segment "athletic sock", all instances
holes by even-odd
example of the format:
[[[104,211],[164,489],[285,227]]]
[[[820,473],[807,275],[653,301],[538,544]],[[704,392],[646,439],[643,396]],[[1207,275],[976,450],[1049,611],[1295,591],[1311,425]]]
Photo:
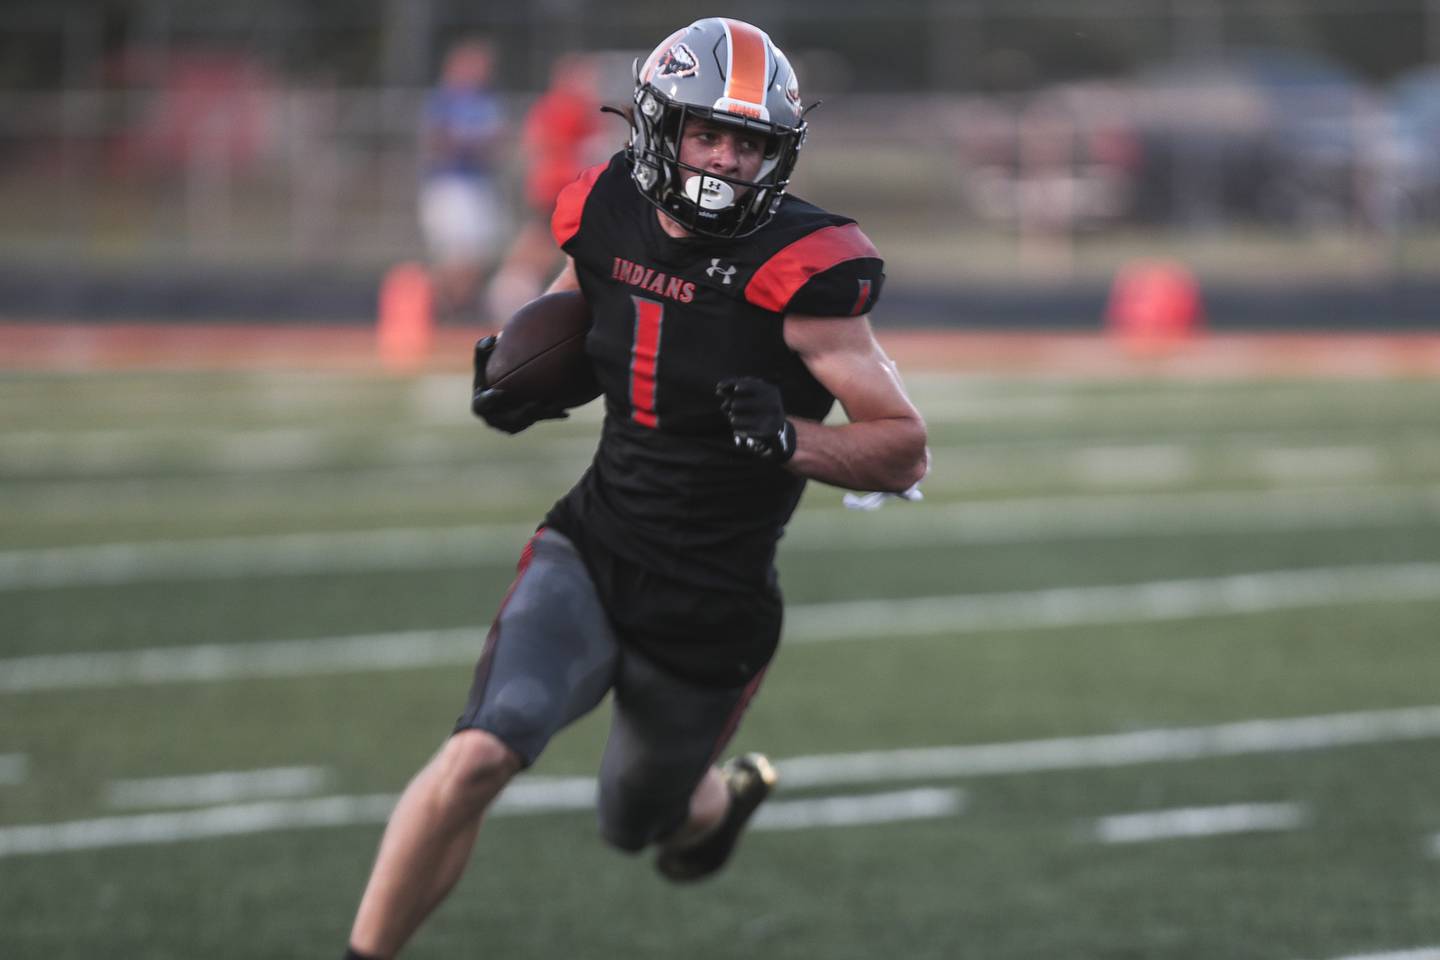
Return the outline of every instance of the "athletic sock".
[[[379,960],[379,958],[357,951],[352,947],[348,947],[342,959],[343,960]]]

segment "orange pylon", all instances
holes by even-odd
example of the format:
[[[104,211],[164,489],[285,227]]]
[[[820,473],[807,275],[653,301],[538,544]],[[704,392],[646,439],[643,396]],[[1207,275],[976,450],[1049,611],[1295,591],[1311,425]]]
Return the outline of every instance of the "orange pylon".
[[[1133,351],[1143,353],[1161,352],[1178,346],[1198,333],[1204,323],[1203,310],[1197,282],[1187,267],[1173,261],[1143,260],[1127,264],[1118,271],[1112,287],[1105,317],[1106,330]]]
[[[430,275],[423,265],[413,262],[404,262],[394,266],[386,273],[380,289],[377,325],[377,345],[381,364],[392,373],[411,373],[422,367],[429,355],[434,333],[433,296]]]

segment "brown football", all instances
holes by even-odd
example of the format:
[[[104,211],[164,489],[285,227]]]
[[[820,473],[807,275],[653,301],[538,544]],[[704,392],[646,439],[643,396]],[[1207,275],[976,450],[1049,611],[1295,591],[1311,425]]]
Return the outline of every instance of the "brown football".
[[[522,307],[502,328],[495,347],[486,364],[485,377],[487,387],[501,389],[517,399],[554,403],[567,407],[579,406],[599,395],[599,388],[585,350],[585,340],[591,325],[591,314],[583,296],[577,291],[562,291],[541,296]]]

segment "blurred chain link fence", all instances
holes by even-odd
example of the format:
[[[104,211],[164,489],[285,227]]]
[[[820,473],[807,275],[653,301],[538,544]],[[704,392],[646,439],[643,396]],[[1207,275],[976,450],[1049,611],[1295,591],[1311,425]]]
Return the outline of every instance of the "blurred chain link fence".
[[[1394,241],[1440,228],[1440,68],[1422,65],[1440,58],[1440,0],[1377,0],[1377,4],[1119,0],[1092,4],[953,2],[759,4],[745,0],[727,12],[763,23],[793,53],[809,99],[822,98],[796,191],[861,217],[873,233],[929,243],[962,237],[1055,249],[1073,239],[1134,231],[1344,233]],[[475,7],[435,0],[231,5],[165,0],[32,5],[17,0],[0,14],[0,49],[7,53],[0,98],[0,252],[10,259],[92,263],[224,261],[372,266],[419,254],[416,214],[421,103],[447,42],[477,32],[496,39],[501,55],[500,92],[515,131],[553,56],[569,48],[599,51],[612,103],[628,98],[630,59],[695,12],[640,2],[601,5],[569,0]],[[1317,52],[1348,33],[1347,61]],[[511,149],[506,181],[516,187],[524,160]]]

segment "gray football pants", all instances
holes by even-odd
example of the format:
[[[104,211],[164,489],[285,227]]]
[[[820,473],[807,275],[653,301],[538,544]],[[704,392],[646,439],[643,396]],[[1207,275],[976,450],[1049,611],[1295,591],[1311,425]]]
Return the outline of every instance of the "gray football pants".
[[[665,672],[617,639],[585,564],[567,537],[545,528],[524,549],[517,576],[489,631],[465,710],[454,728],[487,730],[517,753],[527,767],[534,763],[555,733],[597,707],[608,691],[614,692],[613,717],[599,773],[598,813],[601,833],[608,842],[625,851],[637,851],[683,825],[692,792],[732,735],[763,674],[741,688],[714,688],[697,685]]]

